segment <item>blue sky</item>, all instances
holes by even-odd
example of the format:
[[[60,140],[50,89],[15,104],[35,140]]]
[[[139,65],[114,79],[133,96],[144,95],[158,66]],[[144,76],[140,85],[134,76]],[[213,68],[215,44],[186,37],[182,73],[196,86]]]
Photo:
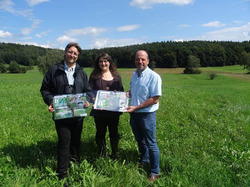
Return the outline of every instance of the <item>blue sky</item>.
[[[71,41],[78,42],[83,49],[87,49],[124,46],[136,44],[166,41],[188,41],[192,40],[221,41],[243,41],[250,40],[250,0],[71,0],[0,0],[0,42],[11,43],[29,44],[52,48],[63,48]]]

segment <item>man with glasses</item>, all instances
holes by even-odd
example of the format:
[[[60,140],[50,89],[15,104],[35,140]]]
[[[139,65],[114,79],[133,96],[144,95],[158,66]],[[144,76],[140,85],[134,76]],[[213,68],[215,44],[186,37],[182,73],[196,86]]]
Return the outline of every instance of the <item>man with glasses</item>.
[[[53,103],[53,97],[57,95],[69,94],[86,93],[91,92],[91,89],[89,85],[88,80],[87,74],[83,70],[76,62],[81,51],[80,47],[77,43],[71,42],[66,47],[64,53],[64,59],[59,63],[52,66],[48,71],[43,80],[42,85],[40,91],[42,95],[44,101],[48,106],[49,112],[54,112]],[[83,124],[83,117],[78,117],[76,118],[68,118],[64,119],[54,120],[58,138],[57,161],[57,173],[60,180],[67,177],[67,168],[68,168],[71,160],[78,163],[80,162],[80,151],[81,135]],[[89,103],[87,100],[85,107],[89,107]]]

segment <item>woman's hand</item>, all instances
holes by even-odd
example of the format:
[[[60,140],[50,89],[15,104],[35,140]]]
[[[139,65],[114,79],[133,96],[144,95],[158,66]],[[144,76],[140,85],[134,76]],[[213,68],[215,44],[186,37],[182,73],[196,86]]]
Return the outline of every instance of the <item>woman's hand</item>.
[[[126,95],[127,97],[131,98],[131,94],[130,90],[128,91],[126,91]]]

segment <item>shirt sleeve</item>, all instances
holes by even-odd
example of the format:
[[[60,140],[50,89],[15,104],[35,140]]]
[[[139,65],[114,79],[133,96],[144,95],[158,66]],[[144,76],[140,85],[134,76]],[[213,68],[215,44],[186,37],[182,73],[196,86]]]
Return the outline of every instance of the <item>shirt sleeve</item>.
[[[151,97],[158,96],[162,96],[162,82],[161,78],[157,73],[156,77],[155,75],[152,81],[150,89]]]
[[[46,74],[43,80],[42,85],[40,89],[41,94],[45,103],[49,106],[53,101],[53,96],[51,92],[53,91],[51,91],[52,89],[51,80],[52,68],[50,68],[50,69]]]

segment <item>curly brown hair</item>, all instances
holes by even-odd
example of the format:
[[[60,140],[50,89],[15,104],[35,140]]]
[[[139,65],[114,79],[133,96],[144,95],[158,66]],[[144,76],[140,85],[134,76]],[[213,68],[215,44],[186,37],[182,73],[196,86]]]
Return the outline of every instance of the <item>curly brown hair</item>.
[[[100,53],[97,57],[92,66],[94,68],[90,76],[91,77],[95,79],[101,78],[102,76],[102,71],[99,66],[99,62],[100,58],[103,58],[107,60],[110,64],[109,69],[113,77],[116,78],[118,75],[117,69],[115,64],[113,60],[109,54],[105,53]]]

